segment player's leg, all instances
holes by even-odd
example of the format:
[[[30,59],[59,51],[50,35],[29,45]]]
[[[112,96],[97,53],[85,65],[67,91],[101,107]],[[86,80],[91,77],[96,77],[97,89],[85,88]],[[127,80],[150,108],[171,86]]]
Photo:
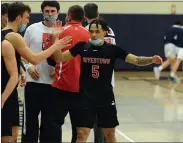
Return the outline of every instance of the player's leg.
[[[101,128],[99,128],[97,124],[98,124],[98,117],[96,117],[96,122],[95,122],[93,130],[94,130],[94,142],[97,143],[104,143],[105,141],[103,133]]]
[[[154,67],[154,71],[156,79],[159,79],[161,75],[161,71],[168,67],[169,65],[174,63],[176,56],[176,48],[174,44],[168,43],[170,44],[165,44],[164,50],[165,54],[166,59],[167,58],[163,63],[163,64],[158,67]]]
[[[12,137],[13,136],[1,136],[1,143],[12,143],[13,142]]]
[[[102,129],[97,126],[98,118],[97,116],[96,118],[96,123],[94,125],[94,142],[97,143],[105,143],[105,137],[104,137]],[[114,71],[113,71],[111,83],[114,88],[115,85],[115,80],[114,75]]]
[[[19,107],[18,94],[17,89],[14,93],[14,95],[12,99],[12,103],[13,107],[12,105],[13,109],[12,107],[13,115],[13,123],[12,132],[13,142],[16,142],[18,137],[18,133],[19,123]]]
[[[76,142],[77,138],[77,127],[76,127],[78,115],[79,108],[81,99],[81,95],[78,93],[76,93],[68,92],[69,108],[69,112],[71,124],[72,130],[72,137],[71,142],[74,143]]]
[[[49,118],[49,114],[50,106],[52,106],[52,103],[54,104],[54,102],[49,101],[51,100],[49,99],[53,97],[54,99],[53,93],[53,89],[52,85],[48,84],[43,84],[41,85],[42,87],[42,93],[40,101],[41,109],[41,115],[40,130],[40,136],[39,138],[40,142],[46,142],[46,138],[47,138],[45,134],[45,133],[47,129],[47,119]],[[61,133],[60,134],[61,136]]]
[[[8,116],[10,113],[5,111],[6,109],[5,110],[3,109],[0,111],[2,112],[1,115],[1,142],[4,143],[11,143],[13,142],[12,133],[12,129],[11,131],[12,127],[11,120]],[[6,107],[5,103],[3,108],[6,108],[5,105]]]
[[[4,143],[9,143],[13,142],[12,133],[12,121],[13,123],[12,116],[13,118],[12,109],[11,95],[12,96],[11,94],[6,101],[2,109],[1,110],[1,142]]]
[[[18,128],[20,127],[16,126],[13,126],[12,129],[12,141],[15,142],[17,141],[18,137]]]
[[[104,137],[105,135],[106,142],[116,143],[117,142],[115,134],[115,128],[105,128],[101,129],[103,130]]]
[[[90,131],[93,127],[96,117],[96,110],[92,108],[88,108],[80,107],[80,109],[78,111],[78,116],[76,124],[77,128],[77,142],[86,142],[90,133]]]
[[[66,94],[61,90],[56,88],[52,88],[52,95],[51,93],[49,97],[48,95],[48,99],[46,105],[48,107],[46,112],[45,115],[47,117],[44,117],[44,126],[42,126],[42,135],[40,136],[41,142],[61,142],[62,138],[61,126],[64,124],[64,120],[66,115],[67,115],[68,111],[68,99]]]
[[[170,70],[172,71],[176,61],[176,58],[174,58],[171,63],[170,66]]]
[[[41,95],[40,88],[40,83],[28,82],[25,87],[24,96],[24,108],[22,130],[22,142],[38,142],[39,130],[39,123],[38,116],[40,112],[41,108],[40,99]]]
[[[78,127],[77,130],[77,143],[81,143],[86,142],[90,133],[91,128],[82,127]]]
[[[106,107],[103,107],[99,108],[97,113],[98,117],[98,126],[101,127],[106,140],[106,142],[116,142],[115,129],[115,127],[119,125],[119,123],[117,117],[117,113],[116,106],[113,104]]]
[[[173,82],[179,83],[180,81],[180,79],[176,77],[176,73],[180,65],[183,60],[183,48],[178,48],[177,59],[172,69],[172,71],[170,75],[170,80]]]

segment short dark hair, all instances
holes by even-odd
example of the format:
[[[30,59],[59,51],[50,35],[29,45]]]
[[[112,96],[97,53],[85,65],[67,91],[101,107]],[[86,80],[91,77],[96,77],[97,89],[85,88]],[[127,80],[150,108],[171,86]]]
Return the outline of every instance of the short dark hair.
[[[94,3],[87,3],[84,7],[85,16],[89,19],[92,19],[97,18],[98,14],[98,6]]]
[[[82,21],[84,17],[84,12],[83,8],[79,5],[74,5],[70,7],[69,6],[68,14],[70,14],[72,18],[72,20],[78,21]]]
[[[8,14],[8,11],[9,3],[5,3],[1,4],[1,15]]]
[[[105,31],[110,31],[108,25],[106,21],[102,19],[96,19],[92,21],[89,26],[89,32],[92,24],[96,24],[97,29],[99,24],[100,26],[101,24],[101,28]]]
[[[8,20],[12,22],[13,21],[17,18],[16,17],[20,15],[21,16],[23,16],[24,12],[28,11],[26,12],[30,13],[31,12],[31,8],[27,5],[21,2],[14,2],[10,4],[8,8]]]
[[[46,6],[55,7],[56,7],[57,11],[61,10],[60,9],[60,5],[59,2],[55,0],[56,1],[43,1],[41,5],[41,10],[43,11]]]
[[[182,26],[182,23],[180,21],[176,21],[175,20],[174,25],[178,25]]]

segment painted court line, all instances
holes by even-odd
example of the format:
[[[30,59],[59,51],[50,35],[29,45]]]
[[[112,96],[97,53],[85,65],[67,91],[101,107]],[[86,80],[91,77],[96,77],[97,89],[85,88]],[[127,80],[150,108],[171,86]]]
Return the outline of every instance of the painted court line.
[[[135,142],[134,143],[136,142],[133,140],[125,134],[118,129],[116,128],[117,133],[126,139],[131,142]]]

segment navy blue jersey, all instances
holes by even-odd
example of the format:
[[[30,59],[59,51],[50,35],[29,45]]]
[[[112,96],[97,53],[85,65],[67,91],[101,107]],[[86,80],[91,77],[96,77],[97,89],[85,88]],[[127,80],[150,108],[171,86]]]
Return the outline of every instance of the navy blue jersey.
[[[180,29],[181,28],[177,26],[174,26],[170,27],[168,31],[165,33],[164,38],[164,42],[165,44],[170,43],[175,44],[176,43],[177,35]]]
[[[1,56],[1,78],[2,76],[1,83],[1,93],[3,93],[7,84],[8,81],[10,77],[6,68],[4,60],[2,54]],[[1,31],[1,43],[3,40],[7,40],[5,38],[6,34],[11,33],[9,32],[13,32],[13,30],[9,29],[7,30],[5,30]],[[19,54],[15,51],[17,64],[18,69],[17,67],[19,74],[20,72],[20,64],[21,58]]]
[[[177,39],[175,43],[176,46],[182,48],[183,48],[183,26],[181,29],[180,27],[178,34],[177,35]]]
[[[85,106],[107,106],[113,103],[114,101],[114,97],[113,88],[111,84],[111,81],[114,68],[114,65],[117,58],[124,60],[128,54],[127,51],[115,45],[108,43],[105,42],[102,46],[95,46],[89,43],[82,42],[78,42],[74,47],[70,49],[70,52],[74,57],[79,54],[81,57],[81,63],[80,84],[80,92],[82,96],[83,102]]]

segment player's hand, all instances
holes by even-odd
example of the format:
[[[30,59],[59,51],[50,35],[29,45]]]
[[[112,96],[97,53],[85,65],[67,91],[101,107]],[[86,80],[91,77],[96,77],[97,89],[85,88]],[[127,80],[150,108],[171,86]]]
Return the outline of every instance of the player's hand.
[[[20,76],[20,78],[19,82],[21,87],[24,87],[26,84],[26,77],[25,73],[22,73]]]
[[[7,97],[3,94],[2,93],[1,102],[1,110],[3,108],[5,103],[7,99]]]
[[[55,27],[62,27],[62,21],[58,20],[57,19]]]
[[[61,26],[59,27],[53,27],[52,30],[52,41],[54,44],[56,40],[57,42],[59,39],[59,37],[63,32],[64,31],[62,27]]]
[[[38,80],[39,78],[39,72],[36,70],[34,65],[30,66],[27,70],[29,74],[33,79]]]
[[[58,27],[53,27],[52,30],[52,36],[55,37],[59,36],[61,33],[62,35],[62,33],[64,30],[62,26]]]
[[[154,64],[162,64],[163,62],[162,58],[159,56],[158,55],[154,55],[152,61]]]
[[[55,74],[55,68],[53,68],[51,72],[50,71],[49,75],[52,79]]]
[[[70,42],[72,41],[72,37],[71,36],[67,36],[59,40],[57,39],[55,40],[54,45],[56,46],[57,50],[59,50],[66,47],[71,46],[71,43]]]

